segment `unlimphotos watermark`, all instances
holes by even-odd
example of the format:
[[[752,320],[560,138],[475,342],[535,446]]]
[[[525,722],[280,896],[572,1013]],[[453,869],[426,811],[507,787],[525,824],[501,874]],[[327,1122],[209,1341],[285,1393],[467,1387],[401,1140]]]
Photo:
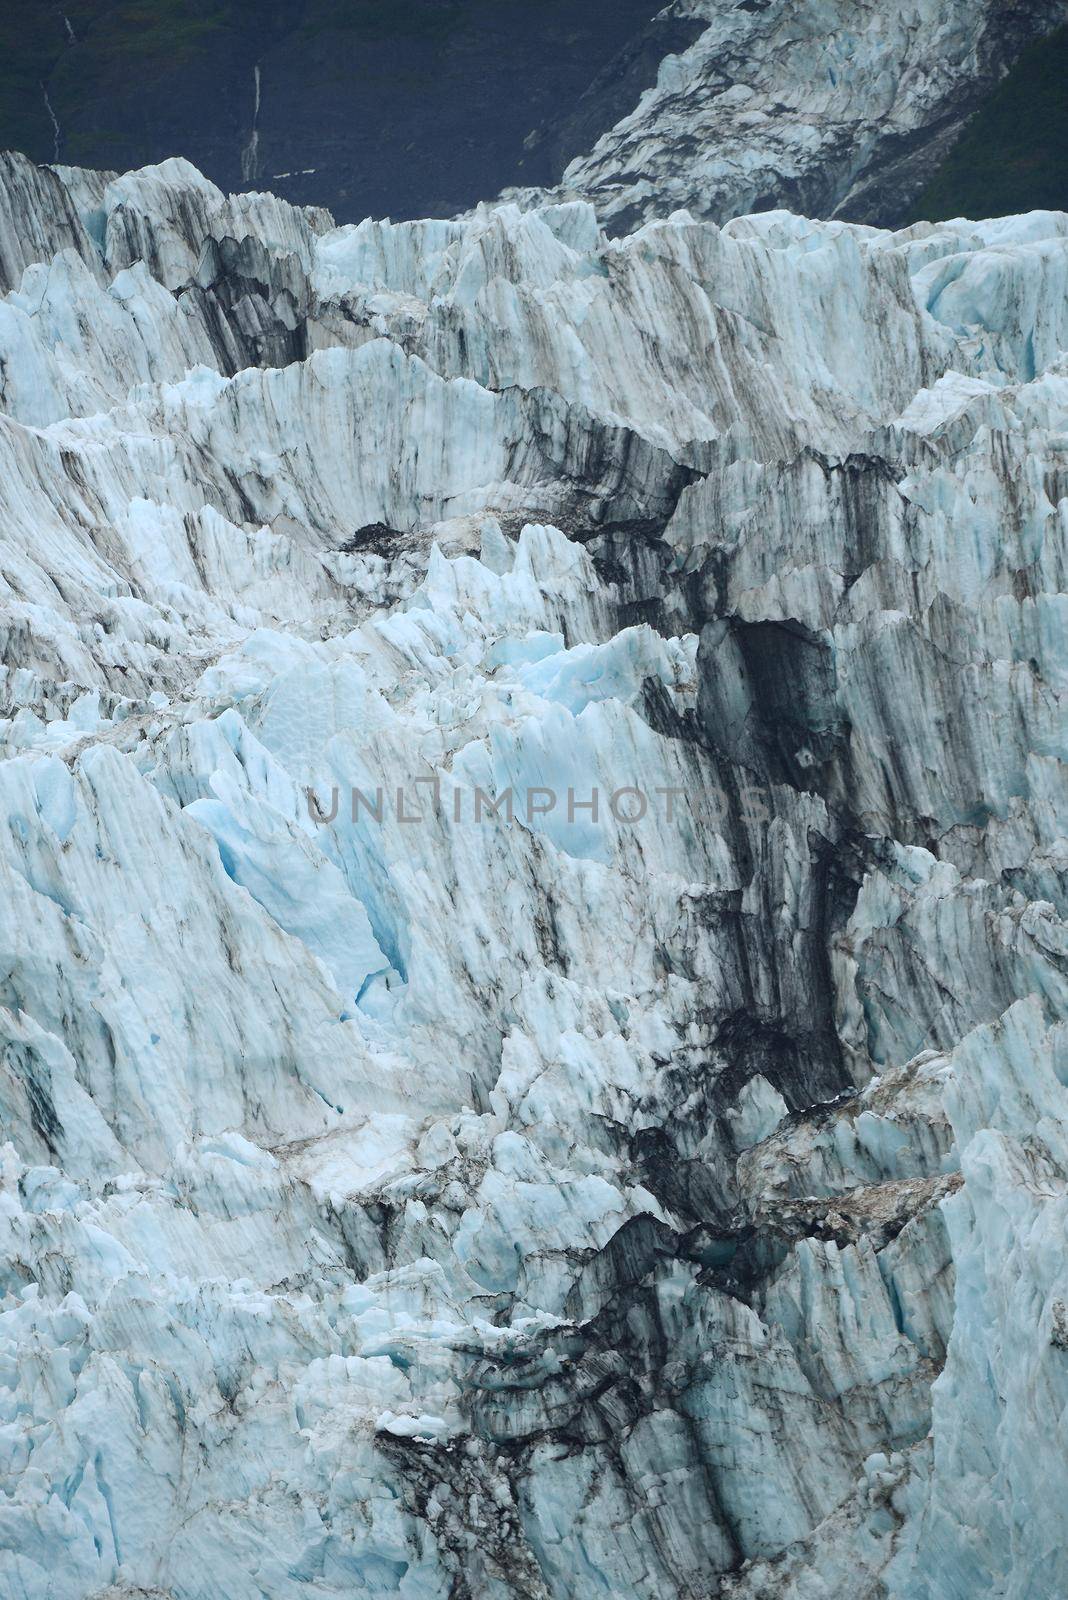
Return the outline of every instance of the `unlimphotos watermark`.
[[[388,820],[410,827],[443,816],[456,825],[524,822],[528,827],[551,817],[571,825],[608,821],[630,826],[653,820],[671,825],[683,816],[715,824],[734,818],[757,824],[769,822],[771,814],[766,790],[754,785],[740,785],[729,791],[721,787],[654,786],[650,791],[635,783],[609,789],[598,786],[557,788],[546,785],[511,786],[493,795],[477,785],[451,784],[446,794],[439,778],[424,777],[362,789],[352,785],[343,807],[341,786],[331,785],[326,799],[313,787],[305,788],[309,818],[322,827],[342,820],[356,824],[365,819],[381,825]]]

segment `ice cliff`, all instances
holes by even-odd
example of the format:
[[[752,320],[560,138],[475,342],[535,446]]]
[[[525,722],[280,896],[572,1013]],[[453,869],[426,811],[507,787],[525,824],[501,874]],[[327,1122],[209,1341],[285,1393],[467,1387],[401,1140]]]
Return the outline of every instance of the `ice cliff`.
[[[1068,1591],[1064,1432],[1068,1402],[1068,945],[1067,930],[1068,216],[1048,214],[886,231],[771,212],[718,225],[681,215],[610,241],[587,203],[485,208],[463,222],[333,224],[262,194],[227,198],[181,160],[118,177],[7,159],[0,184],[0,1262],[0,1592],[6,1600],[297,1600],[356,1594],[414,1600],[877,1600],[1053,1600]]]

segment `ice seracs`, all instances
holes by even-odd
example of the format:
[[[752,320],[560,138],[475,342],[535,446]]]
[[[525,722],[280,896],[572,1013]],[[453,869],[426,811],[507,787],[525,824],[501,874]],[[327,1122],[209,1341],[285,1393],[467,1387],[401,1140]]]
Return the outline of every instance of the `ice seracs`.
[[[1065,872],[1066,218],[1054,214],[886,232],[775,212],[716,225],[682,216],[609,241],[588,204],[485,208],[465,221],[333,227],[267,196],[225,197],[181,161],[120,178],[6,164],[0,344],[0,905],[0,1262],[0,1591],[23,1597],[479,1596],[735,1596],[1056,1594],[1066,1583],[1056,1419],[1065,1403]]]

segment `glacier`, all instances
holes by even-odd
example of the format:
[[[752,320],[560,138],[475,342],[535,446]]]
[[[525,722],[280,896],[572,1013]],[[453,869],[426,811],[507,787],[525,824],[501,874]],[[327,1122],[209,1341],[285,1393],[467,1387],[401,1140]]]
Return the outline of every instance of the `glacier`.
[[[611,239],[586,200],[488,204],[461,220],[343,226],[260,193],[226,197],[182,159],[121,176],[33,164],[0,157],[0,1108],[0,1594],[13,1600],[281,1600],[360,1594],[446,1600],[708,1600],[1052,1600],[1067,1592],[1068,1220],[1068,723],[1068,217],[1051,213],[886,230],[771,211],[718,224],[683,211]]]
[[[1025,48],[1068,21],[1066,0],[906,0],[893,7],[871,0],[673,0],[657,20],[676,19],[698,31],[689,47],[662,57],[655,82],[632,109],[568,164],[552,191],[516,187],[504,195],[526,206],[562,198],[587,198],[613,232],[626,232],[683,206],[695,216],[723,223],[742,213],[785,204],[804,213],[893,227],[911,219],[915,202],[974,114]]]

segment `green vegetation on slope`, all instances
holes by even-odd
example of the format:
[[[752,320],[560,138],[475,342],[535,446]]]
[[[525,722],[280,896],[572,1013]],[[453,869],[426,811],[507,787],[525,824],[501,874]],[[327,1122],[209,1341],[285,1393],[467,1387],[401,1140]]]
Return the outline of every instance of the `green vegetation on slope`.
[[[125,170],[182,154],[226,190],[249,183],[277,189],[287,200],[330,206],[341,221],[366,215],[448,216],[516,182],[551,182],[565,162],[557,158],[557,131],[576,106],[582,110],[582,144],[591,143],[654,81],[661,56],[680,35],[650,22],[663,0],[0,0],[0,148],[21,149],[35,159]],[[623,49],[628,70],[583,100]],[[247,171],[254,122],[256,171]]]
[[[23,149],[38,159],[50,159],[55,134],[45,101],[46,91],[55,112],[65,124],[72,99],[104,82],[114,93],[125,77],[169,74],[198,53],[209,48],[227,22],[230,8],[223,0],[64,0],[64,4],[46,5],[39,3],[26,7],[0,6],[0,148]],[[108,135],[101,130],[94,143],[106,145]],[[73,55],[76,64],[72,72],[63,70]],[[61,150],[64,159],[76,158],[76,152]]]
[[[910,220],[942,220],[960,216],[975,218],[1004,215],[1036,209],[1068,209],[1068,33],[1068,26],[1027,48],[1004,81],[972,117],[944,164],[910,208]]]

